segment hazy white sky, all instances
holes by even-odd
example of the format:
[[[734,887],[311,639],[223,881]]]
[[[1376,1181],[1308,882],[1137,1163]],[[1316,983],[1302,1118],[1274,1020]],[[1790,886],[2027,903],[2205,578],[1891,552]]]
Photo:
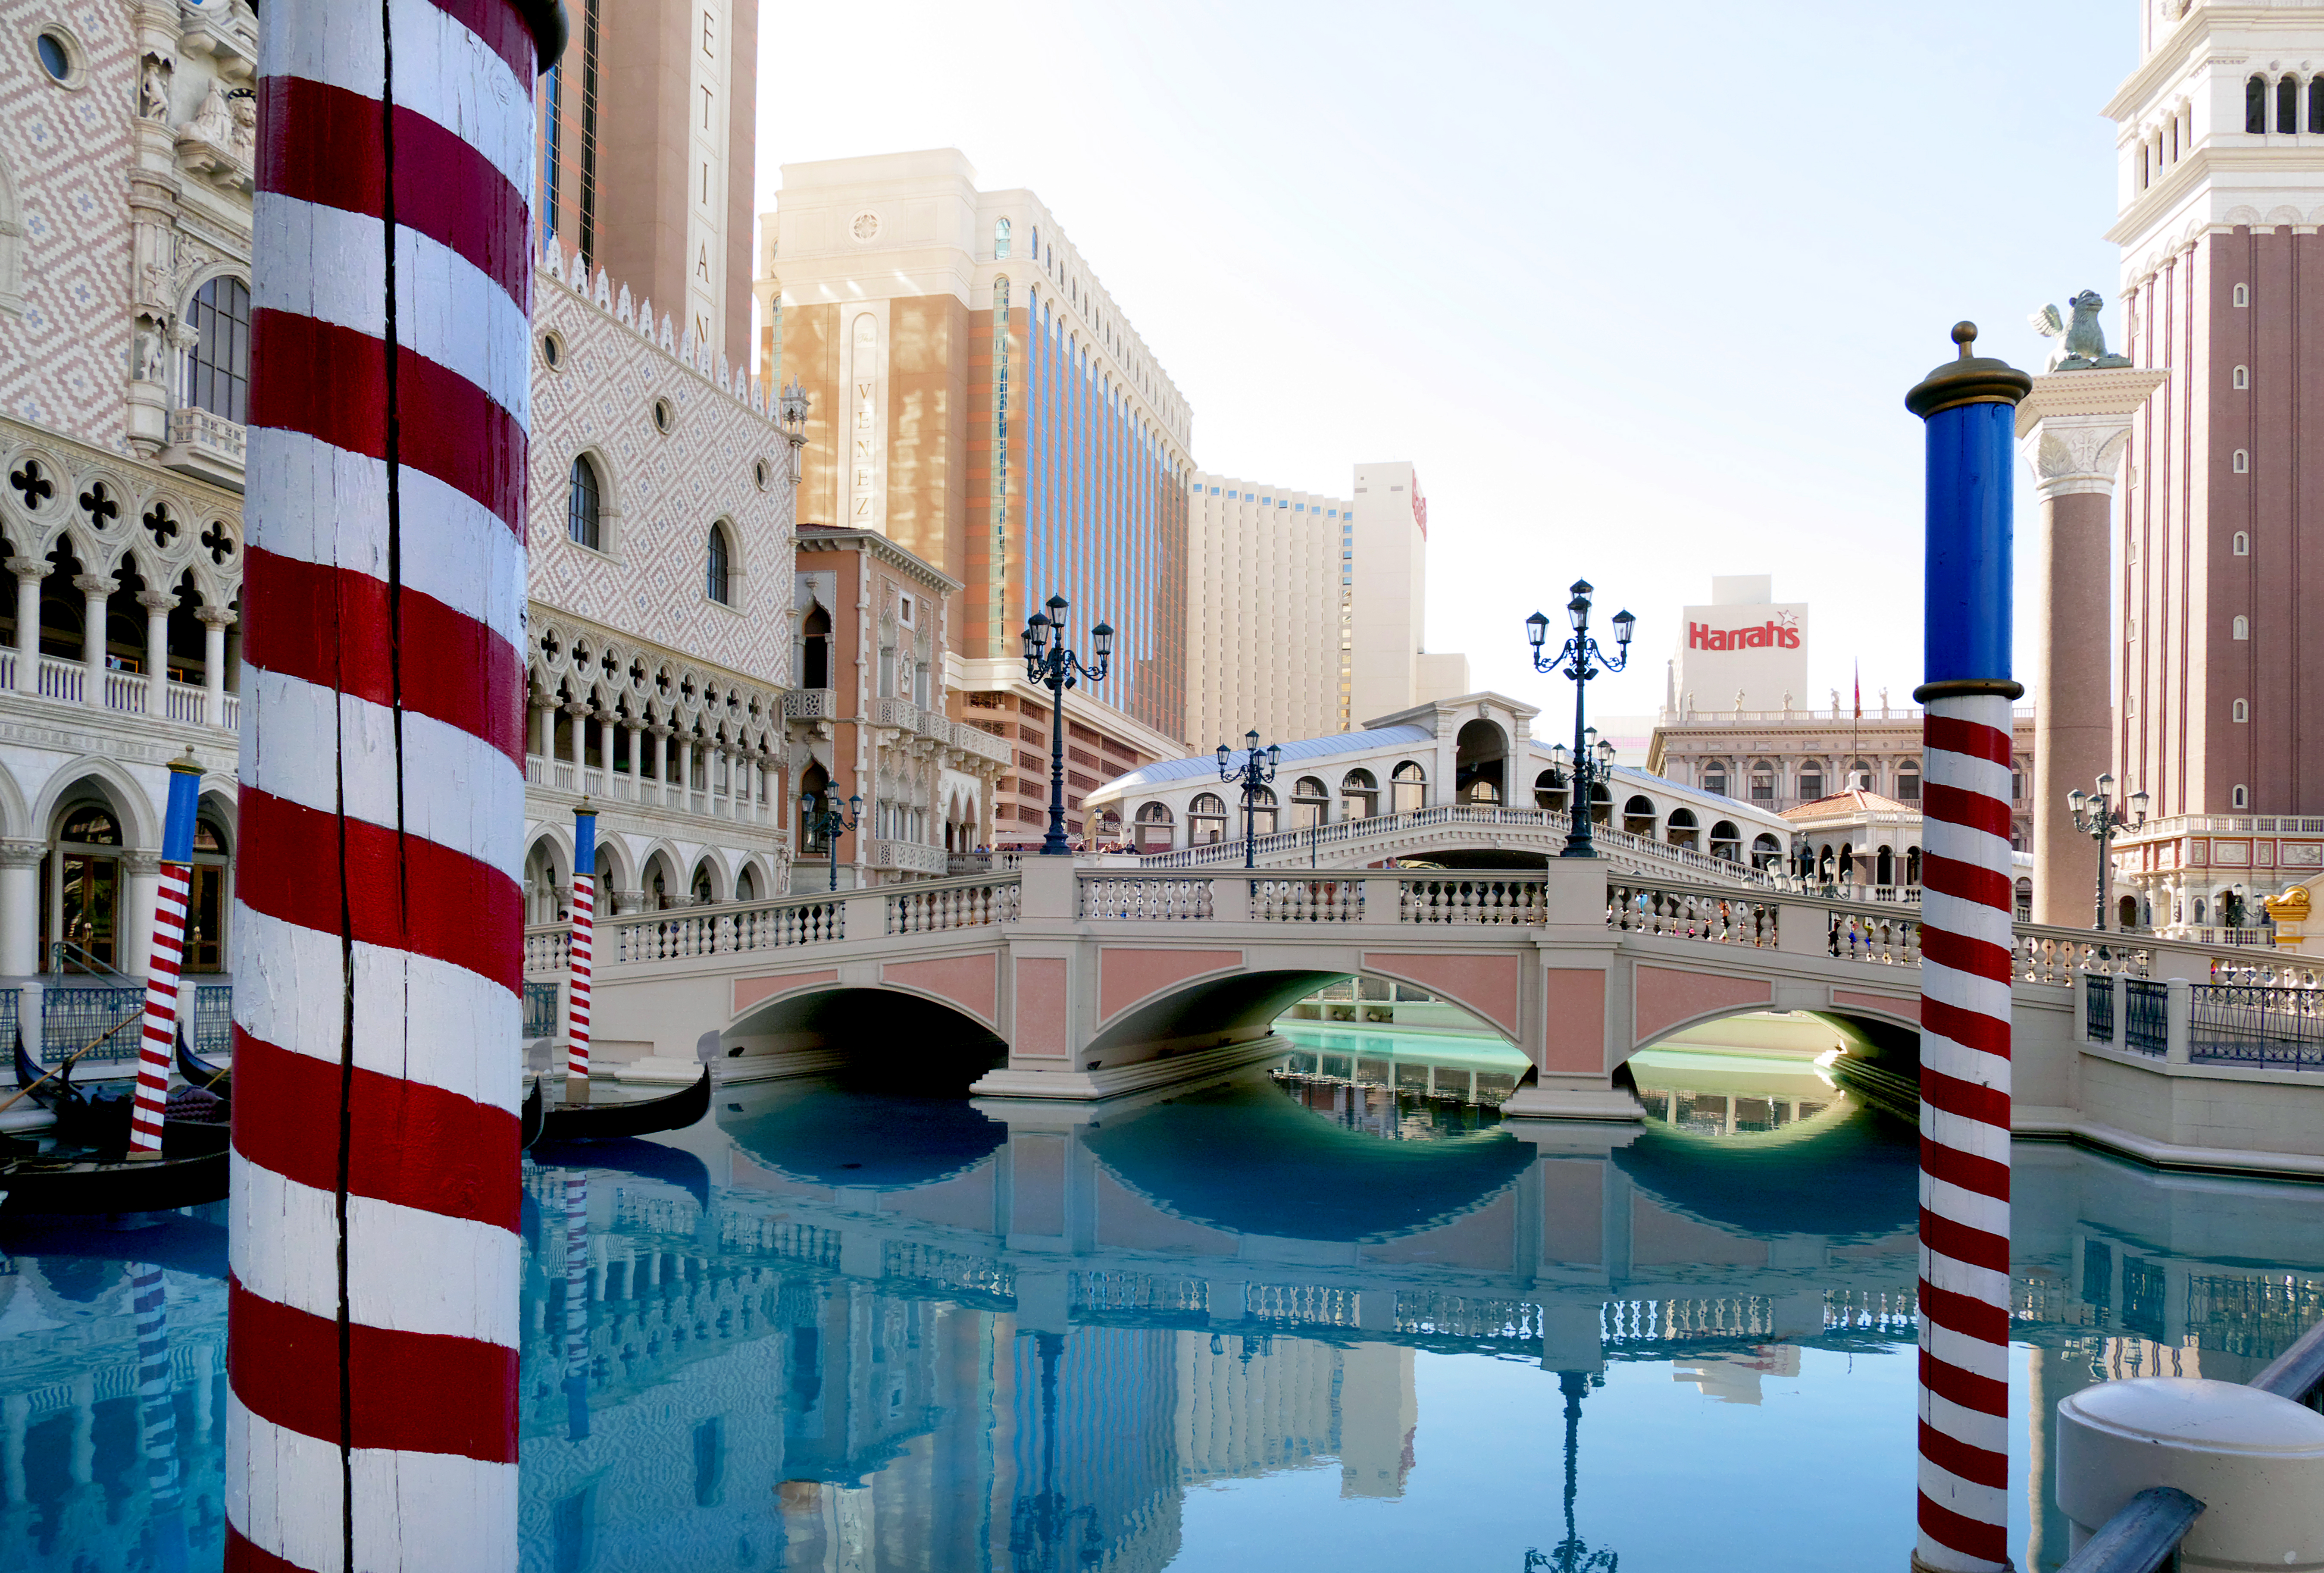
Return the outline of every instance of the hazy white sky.
[[[1706,599],[1711,573],[1774,573],[1777,597],[1811,603],[1811,700],[1861,669],[1868,703],[1886,685],[1901,704],[1919,677],[1922,431],[1901,395],[1950,350],[1947,329],[1964,316],[1984,326],[1979,349],[2036,370],[2046,350],[2026,314],[2088,286],[2116,295],[2114,126],[2098,112],[2135,61],[2136,11],[2129,0],[1923,5],[1672,1],[1651,6],[1063,3],[1042,13],[860,0],[855,5],[761,11],[759,191],[772,208],[782,162],[951,144],[968,153],[984,186],[1038,191],[1192,404],[1196,463],[1257,480],[1345,495],[1356,460],[1413,458],[1431,503],[1429,647],[1466,652],[1476,684],[1562,709],[1571,688],[1529,671],[1521,621],[1584,576],[1639,617],[1638,660],[1592,694],[1609,714],[1654,708],[1683,602]],[[2022,615],[2018,677],[2031,675]]]

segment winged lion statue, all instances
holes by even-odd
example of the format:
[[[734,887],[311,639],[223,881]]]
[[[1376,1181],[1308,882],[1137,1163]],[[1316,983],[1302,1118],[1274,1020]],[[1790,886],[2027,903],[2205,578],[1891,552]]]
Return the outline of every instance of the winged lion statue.
[[[2046,305],[2030,316],[2030,323],[2043,337],[2057,339],[2044,368],[2046,372],[2130,366],[2128,357],[2107,354],[2099,314],[2106,302],[2096,291],[2086,290],[2068,300],[2070,319],[2062,317],[2056,304]]]

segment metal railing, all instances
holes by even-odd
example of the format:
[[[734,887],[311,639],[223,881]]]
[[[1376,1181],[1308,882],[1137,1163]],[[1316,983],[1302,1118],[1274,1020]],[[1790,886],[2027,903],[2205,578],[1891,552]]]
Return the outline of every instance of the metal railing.
[[[560,1017],[560,986],[555,980],[526,979],[523,985],[523,1035],[527,1041],[559,1036],[564,1026]]]
[[[2189,1059],[2200,1062],[2244,1064],[2324,1069],[2324,1004],[2314,989],[2199,983],[2190,987]]]
[[[2107,978],[2085,989],[2085,1032],[2089,1041],[2111,1044],[2115,1040],[2114,989],[2110,978]]]
[[[2121,1044],[2126,1050],[2160,1058],[2166,1055],[2168,1047],[2168,985],[2163,981],[2134,977],[2126,980],[2126,1018]]]

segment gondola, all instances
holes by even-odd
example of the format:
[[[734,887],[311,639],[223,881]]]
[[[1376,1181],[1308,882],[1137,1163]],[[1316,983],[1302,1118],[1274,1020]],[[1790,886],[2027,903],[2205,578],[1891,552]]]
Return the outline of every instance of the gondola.
[[[540,1140],[550,1143],[637,1136],[657,1132],[682,1129],[696,1124],[707,1113],[712,1091],[711,1069],[706,1064],[697,1081],[683,1090],[656,1098],[601,1104],[567,1105],[544,1112]]]
[[[57,1139],[63,1146],[88,1150],[103,1161],[119,1159],[128,1149],[134,1084],[93,1097],[71,1082],[69,1065],[47,1078],[28,1053],[20,1030],[13,1048],[17,1085],[55,1116]],[[231,1136],[226,1104],[212,1094],[199,1093],[203,1106],[198,1113],[164,1114],[163,1153],[171,1160],[225,1152]],[[174,1099],[183,1110],[189,1089],[180,1089]]]
[[[222,1098],[231,1100],[232,1068],[214,1065],[194,1053],[189,1048],[181,1022],[177,1029],[176,1057],[179,1074],[188,1084],[212,1093]]]
[[[521,1150],[530,1150],[540,1137],[543,1121],[543,1093],[540,1080],[535,1078],[521,1106]]]
[[[223,1147],[213,1152],[137,1161],[103,1161],[93,1158],[39,1157],[0,1160],[0,1218],[42,1215],[87,1215],[160,1211],[223,1200],[229,1189],[229,1156]]]

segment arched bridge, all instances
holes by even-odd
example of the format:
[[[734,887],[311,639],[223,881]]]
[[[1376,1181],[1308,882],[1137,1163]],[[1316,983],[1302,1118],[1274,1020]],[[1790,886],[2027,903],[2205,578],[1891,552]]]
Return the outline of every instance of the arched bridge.
[[[693,1041],[707,1027],[722,1029],[735,1078],[817,1069],[843,1052],[905,1059],[932,1045],[981,1041],[1006,1059],[977,1087],[986,1096],[1097,1098],[1207,1074],[1280,1051],[1270,1025],[1292,1002],[1351,974],[1409,983],[1463,1007],[1500,1032],[1535,1067],[1506,1114],[1634,1119],[1638,1107],[1614,1074],[1635,1051],[1688,1025],[1754,1011],[1802,1011],[1858,1025],[1875,1039],[1914,1042],[1919,1019],[1919,920],[1914,909],[1646,879],[1589,860],[1558,861],[1531,874],[1366,870],[1347,875],[1136,871],[1081,866],[1061,859],[1027,859],[1022,873],[615,918],[597,929],[596,1041],[637,1080],[691,1078]],[[2072,1106],[2078,970],[2144,969],[2151,953],[2102,949],[2089,932],[2020,926],[2015,995],[2021,1105]],[[547,976],[560,965],[561,930],[534,930],[531,969]]]

